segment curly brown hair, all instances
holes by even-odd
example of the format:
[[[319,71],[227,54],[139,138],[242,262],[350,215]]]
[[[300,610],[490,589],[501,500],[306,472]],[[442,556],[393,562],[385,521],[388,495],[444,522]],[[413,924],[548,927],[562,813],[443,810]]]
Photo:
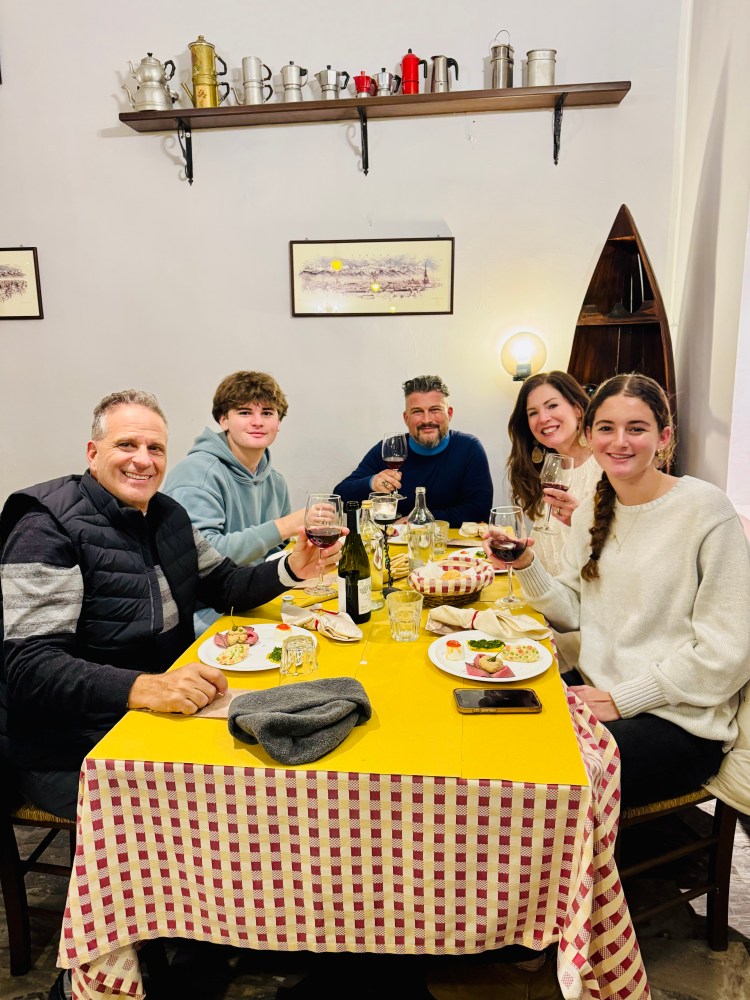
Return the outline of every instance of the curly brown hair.
[[[669,464],[675,447],[674,427],[669,402],[665,392],[657,382],[648,376],[634,373],[614,376],[600,385],[588,406],[584,416],[584,427],[588,432],[592,428],[596,413],[603,403],[611,397],[621,395],[638,398],[646,404],[653,414],[660,434],[667,427],[672,428],[672,435],[666,447],[657,453],[657,468]],[[589,531],[592,540],[589,560],[581,570],[583,580],[591,581],[599,578],[598,560],[611,531],[615,513],[616,492],[604,472],[597,486],[594,501],[594,520]]]
[[[535,374],[524,381],[508,424],[508,432],[511,443],[511,449],[506,465],[512,498],[532,520],[539,518],[545,509],[542,500],[543,493],[538,468],[532,461],[531,454],[535,447],[543,448],[531,433],[527,411],[528,398],[531,392],[542,385],[549,384],[555,389],[574,407],[579,408],[582,419],[589,401],[585,391],[570,374],[557,370]]]
[[[212,415],[216,423],[232,409],[237,409],[251,403],[265,404],[276,409],[280,420],[285,416],[288,410],[287,399],[276,380],[270,374],[252,371],[239,371],[224,378],[214,393]]]

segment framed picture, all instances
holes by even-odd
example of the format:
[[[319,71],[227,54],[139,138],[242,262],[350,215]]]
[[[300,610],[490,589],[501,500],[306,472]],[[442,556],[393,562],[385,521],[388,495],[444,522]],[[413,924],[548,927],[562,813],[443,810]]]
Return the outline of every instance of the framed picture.
[[[29,248],[0,248],[0,320],[13,319],[42,319],[43,313],[36,247]]]
[[[290,241],[292,315],[298,317],[330,317],[431,314],[453,314],[454,238],[408,238],[393,240],[379,239],[348,241]]]

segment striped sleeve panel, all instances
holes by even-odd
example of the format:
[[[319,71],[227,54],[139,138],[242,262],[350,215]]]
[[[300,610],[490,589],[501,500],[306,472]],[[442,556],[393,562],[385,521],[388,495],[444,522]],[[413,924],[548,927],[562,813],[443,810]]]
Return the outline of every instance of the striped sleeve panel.
[[[0,574],[0,584],[2,588],[4,637],[8,640],[54,634],[74,634],[81,611],[83,596],[83,579],[78,566],[64,567],[35,562],[4,564]]]
[[[201,534],[193,527],[193,535],[198,557],[198,566],[199,576],[201,579],[205,577],[219,566],[223,562],[225,557],[219,554]]]

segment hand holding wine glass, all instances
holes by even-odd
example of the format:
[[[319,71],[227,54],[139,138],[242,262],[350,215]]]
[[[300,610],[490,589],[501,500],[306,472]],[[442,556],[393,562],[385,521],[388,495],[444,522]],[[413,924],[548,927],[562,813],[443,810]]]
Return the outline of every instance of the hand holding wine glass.
[[[319,549],[319,576],[316,585],[305,590],[307,594],[320,596],[331,595],[335,592],[323,582],[324,574],[324,564],[322,552],[336,543],[343,533],[343,513],[341,497],[337,495],[312,493],[308,497],[305,510],[304,525],[308,540]]]
[[[498,602],[512,606],[525,603],[514,595],[512,580],[512,563],[522,556],[528,544],[523,513],[519,506],[499,506],[491,509],[489,523],[489,528],[486,541],[493,556],[505,564],[508,572],[508,594]]]
[[[555,452],[548,452],[545,457],[540,476],[542,489],[551,488],[566,492],[570,489],[574,467],[574,459],[570,456],[561,455]],[[538,532],[551,532],[550,519],[552,503],[548,503],[544,521],[542,525],[537,526],[534,530]]]
[[[390,492],[399,488],[401,481],[401,469],[408,455],[408,441],[405,433],[384,436],[382,440],[381,455],[386,471],[375,476],[371,484],[374,490],[381,492]]]

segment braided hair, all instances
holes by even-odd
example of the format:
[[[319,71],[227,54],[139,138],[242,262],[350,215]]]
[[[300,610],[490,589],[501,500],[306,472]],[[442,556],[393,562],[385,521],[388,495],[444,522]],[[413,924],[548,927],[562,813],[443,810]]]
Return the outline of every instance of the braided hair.
[[[653,413],[659,432],[673,425],[669,403],[665,392],[657,382],[649,377],[636,373],[612,377],[600,386],[591,400],[584,415],[584,428],[590,432],[599,407],[609,398],[620,395],[638,398],[646,404]],[[580,571],[583,580],[592,581],[599,578],[598,560],[611,531],[615,513],[616,492],[604,472],[597,486],[594,501],[594,519],[589,532],[592,540],[589,560]],[[669,461],[674,450],[675,442],[673,433],[667,446],[657,454],[657,468]]]
[[[577,381],[566,372],[555,370],[545,373],[538,373],[524,381],[508,424],[508,432],[511,442],[511,449],[506,465],[507,473],[513,502],[519,505],[527,516],[535,520],[541,516],[544,510],[542,499],[543,494],[540,478],[540,468],[534,464],[531,455],[536,446],[543,454],[547,453],[531,433],[527,411],[528,397],[538,387],[547,384],[559,392],[568,403],[580,410],[581,420],[588,404],[588,397]]]

